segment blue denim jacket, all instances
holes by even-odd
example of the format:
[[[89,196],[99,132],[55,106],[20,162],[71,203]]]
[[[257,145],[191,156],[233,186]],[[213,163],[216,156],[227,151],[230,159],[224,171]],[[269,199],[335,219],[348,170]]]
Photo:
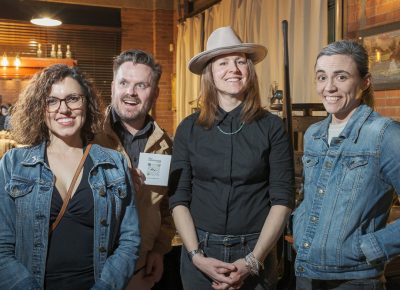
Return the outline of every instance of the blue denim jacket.
[[[45,149],[46,145],[44,143],[32,147],[13,149],[7,152],[0,161],[0,290],[32,290],[43,289],[48,241],[51,198],[54,186],[54,175],[44,161]],[[89,154],[94,164],[87,178],[93,192],[94,202],[94,250],[93,254],[95,281],[94,290],[123,289],[133,272],[137,258],[140,239],[139,234],[137,213],[134,200],[134,191],[126,160],[116,151],[106,149],[97,145],[93,145]]]
[[[389,259],[400,254],[400,220],[386,226],[389,211],[394,197],[393,189],[400,194],[400,123],[382,117],[366,105],[361,105],[354,112],[341,134],[328,145],[328,127],[331,120],[331,116],[309,128],[304,137],[304,154],[303,158],[304,176],[304,200],[294,213],[294,237],[297,254],[295,265],[296,275],[316,279],[328,280],[339,279],[357,279],[373,277],[382,274],[385,262]]]

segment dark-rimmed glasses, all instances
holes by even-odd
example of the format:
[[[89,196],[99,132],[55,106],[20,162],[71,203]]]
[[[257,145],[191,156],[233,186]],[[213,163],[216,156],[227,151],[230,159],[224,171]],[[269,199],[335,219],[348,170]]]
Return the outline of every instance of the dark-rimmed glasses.
[[[46,100],[46,107],[48,112],[51,113],[58,111],[61,105],[61,102],[64,102],[69,109],[72,110],[80,109],[83,106],[84,102],[84,95],[76,94],[69,94],[71,95],[67,95],[64,99],[62,99],[55,97],[48,97]]]

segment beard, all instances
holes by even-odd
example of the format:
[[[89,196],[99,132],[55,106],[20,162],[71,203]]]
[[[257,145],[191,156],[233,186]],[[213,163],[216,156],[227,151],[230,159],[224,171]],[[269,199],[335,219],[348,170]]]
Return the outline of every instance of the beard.
[[[152,101],[150,100],[143,102],[137,96],[126,95],[119,99],[112,104],[116,112],[122,121],[128,123],[137,121],[137,120],[145,118],[150,110],[152,105]],[[131,108],[129,104],[133,104]]]

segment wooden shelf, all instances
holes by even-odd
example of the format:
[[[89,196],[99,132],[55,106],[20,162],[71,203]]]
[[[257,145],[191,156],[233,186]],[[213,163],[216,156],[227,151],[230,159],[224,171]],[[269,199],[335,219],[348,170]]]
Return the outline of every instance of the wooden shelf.
[[[14,66],[0,67],[0,79],[28,79],[32,77],[36,72],[48,66],[55,64],[65,64],[69,66],[73,66],[77,65],[77,61],[73,59],[59,58],[47,58],[25,57],[21,57],[21,66],[17,68]]]

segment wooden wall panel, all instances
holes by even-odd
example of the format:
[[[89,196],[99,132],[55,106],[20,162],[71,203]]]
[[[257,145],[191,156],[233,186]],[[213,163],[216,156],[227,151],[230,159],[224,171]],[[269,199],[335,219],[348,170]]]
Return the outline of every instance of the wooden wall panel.
[[[57,27],[51,27],[47,28],[38,26],[23,22],[4,20],[0,20],[0,57],[5,51],[11,61],[17,53],[22,57],[35,57],[39,42],[41,44],[43,53],[42,57],[50,57],[51,44],[61,45],[64,57],[65,57],[66,45],[70,45],[73,59],[76,59],[81,70],[94,80],[96,86],[107,104],[110,99],[110,89],[112,78],[112,61],[114,56],[119,54],[121,46],[121,31],[117,28],[79,26],[77,25],[64,25]],[[14,95],[11,99],[15,99]]]

